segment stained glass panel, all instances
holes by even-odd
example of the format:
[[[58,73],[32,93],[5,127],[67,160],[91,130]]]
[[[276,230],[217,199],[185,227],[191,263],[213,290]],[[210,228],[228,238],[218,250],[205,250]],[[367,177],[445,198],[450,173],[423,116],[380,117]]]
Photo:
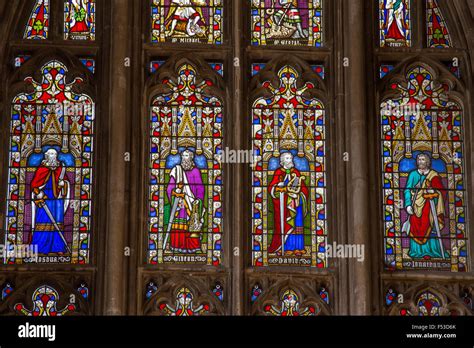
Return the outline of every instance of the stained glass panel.
[[[427,0],[426,4],[427,8],[427,43],[428,47],[433,48],[441,48],[452,47],[450,35],[445,21],[438,4],[438,0]]]
[[[91,58],[79,58],[79,59],[81,62],[90,72],[95,73],[95,66],[96,64],[95,59]]]
[[[319,99],[308,99],[303,96],[303,92],[316,88],[309,82],[300,87],[296,85],[300,75],[292,66],[284,66],[278,71],[279,85],[274,87],[268,80],[263,86],[271,96],[257,99],[253,105],[253,150],[256,161],[253,173],[252,201],[253,220],[252,255],[253,265],[258,266],[288,265],[311,266],[322,268],[326,267],[326,187],[325,164],[325,107]]]
[[[252,45],[299,45],[317,47],[322,47],[323,31],[322,0],[251,0],[251,39]]]
[[[64,39],[79,40],[95,40],[96,30],[96,5],[95,0],[65,0],[64,5]]]
[[[198,81],[196,68],[188,63],[179,67],[177,80],[164,80],[163,85],[168,87],[169,92],[154,98],[151,107],[150,132],[151,138],[150,147],[149,225],[148,264],[172,263],[220,265],[221,261],[222,221],[222,170],[218,155],[222,150],[222,138],[223,106],[220,99],[207,93],[207,89],[213,85],[211,80]]]
[[[151,8],[152,24],[152,43],[166,42],[181,43],[197,43],[222,44],[223,36],[223,5],[222,0],[153,0]]]
[[[215,62],[209,62],[209,66],[217,73],[222,76],[224,76],[224,65],[223,63]],[[150,68],[150,73],[155,73],[165,62],[165,60],[151,60],[150,63],[149,70]]]
[[[386,100],[381,105],[381,121],[383,184],[383,209],[385,237],[385,257],[386,267],[391,270],[408,269],[427,269],[466,272],[467,268],[466,188],[464,182],[463,117],[462,108],[457,102],[449,99],[447,93],[449,86],[440,84],[435,81],[432,73],[426,67],[418,66],[409,70],[406,76],[408,85],[394,83],[391,89],[400,94],[398,98]]]
[[[395,67],[394,65],[390,64],[381,64],[379,68],[379,75],[380,79],[382,79],[390,73]]]
[[[37,82],[32,77],[26,78],[35,92],[29,93],[21,93],[14,98],[11,108],[10,154],[7,199],[5,244],[9,246],[8,251],[3,261],[8,264],[29,263],[52,263],[85,264],[89,263],[89,257],[92,197],[92,174],[94,103],[88,95],[74,92],[76,85],[82,81],[79,77],[70,82],[66,79],[68,70],[63,63],[53,60],[41,67],[41,81]],[[36,255],[18,255],[18,248],[25,245],[34,247]]]
[[[320,310],[311,305],[307,306],[302,306],[299,297],[294,290],[288,288],[282,295],[279,306],[271,305],[267,305],[263,308],[266,315],[273,316],[281,316],[285,317],[296,316],[316,316]]]
[[[21,67],[27,61],[32,57],[29,55],[22,54],[17,56],[14,59],[14,67],[17,68]]]
[[[168,316],[199,316],[204,315],[209,312],[210,308],[209,304],[205,303],[196,306],[193,302],[194,300],[194,296],[193,291],[188,288],[184,287],[179,289],[176,293],[176,299],[174,305],[164,302],[159,304],[159,308],[163,315]]]
[[[76,306],[70,301],[64,308],[58,309],[57,307],[60,299],[58,291],[52,287],[48,285],[42,285],[36,289],[33,293],[32,298],[32,303],[33,305],[31,309],[29,309],[21,303],[15,304],[15,310],[20,314],[26,316],[32,316],[36,317],[43,316],[53,316],[51,317],[63,316],[70,312],[74,312],[76,310]]]
[[[37,0],[31,13],[28,20],[24,34],[23,38],[28,39],[48,39],[49,23],[49,17],[50,13],[49,6],[49,0]]]
[[[411,27],[410,0],[379,0],[379,20],[380,42],[380,47],[411,47]]]
[[[323,79],[325,79],[325,65],[316,64],[315,65],[311,65],[311,69],[316,73]],[[264,69],[266,65],[265,63],[252,63],[251,68],[251,76],[253,76],[257,75],[260,71]]]

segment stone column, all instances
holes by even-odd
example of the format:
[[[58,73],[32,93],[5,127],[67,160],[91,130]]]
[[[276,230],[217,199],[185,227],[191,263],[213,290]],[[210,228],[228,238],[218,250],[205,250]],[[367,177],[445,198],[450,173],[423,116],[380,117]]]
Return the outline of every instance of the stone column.
[[[130,0],[111,0],[110,56],[109,74],[110,78],[110,96],[107,105],[110,111],[110,115],[105,133],[108,133],[108,158],[106,159],[108,167],[107,179],[107,219],[105,248],[104,300],[103,314],[108,315],[120,315],[125,314],[125,302],[126,296],[125,285],[126,257],[124,252],[126,236],[128,229],[128,165],[123,156],[127,151],[128,133],[129,75],[129,67],[125,67],[125,59],[130,56],[131,30],[130,26],[132,5]]]
[[[355,258],[349,259],[349,281],[350,291],[348,288],[350,315],[369,315],[371,311],[371,300],[370,291],[371,287],[369,255],[374,254],[375,250],[370,250],[369,235],[370,228],[369,211],[368,142],[367,126],[366,85],[365,46],[369,36],[364,28],[365,18],[364,0],[344,0],[345,24],[344,57],[349,58],[348,65],[344,68],[345,82],[345,94],[346,98],[345,113],[347,132],[346,144],[349,155],[349,160],[347,164],[348,198],[348,243],[364,245],[365,257],[364,262],[358,262]]]
[[[233,192],[228,192],[227,194],[233,202],[234,214],[230,225],[230,229],[224,232],[230,234],[230,249],[227,254],[231,259],[230,263],[231,267],[232,291],[231,295],[232,303],[232,315],[243,315],[243,297],[244,289],[243,260],[245,256],[242,241],[246,231],[243,226],[247,226],[247,223],[243,223],[243,207],[248,203],[242,201],[242,195],[237,193],[245,185],[243,177],[245,163],[241,165],[235,164],[226,165],[227,170],[232,172],[234,179],[232,185]],[[243,28],[242,17],[242,5],[241,0],[233,0],[233,14],[232,18],[233,26],[232,30],[233,40],[233,59],[234,63],[233,70],[233,88],[230,99],[233,104],[228,106],[229,111],[232,107],[232,128],[228,128],[232,130],[233,145],[235,149],[243,149],[242,134],[242,120],[247,118],[242,118],[242,113],[246,112],[243,106],[242,89],[243,76],[242,66],[243,62],[242,47]],[[237,256],[233,253],[234,248],[238,248],[239,255]],[[228,174],[226,177],[231,178]]]

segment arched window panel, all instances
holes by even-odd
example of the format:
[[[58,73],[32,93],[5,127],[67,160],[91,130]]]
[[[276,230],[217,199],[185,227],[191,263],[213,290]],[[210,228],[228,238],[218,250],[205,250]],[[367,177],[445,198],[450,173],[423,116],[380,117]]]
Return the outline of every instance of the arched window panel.
[[[438,4],[438,0],[426,0],[427,36],[427,46],[430,48],[447,48],[452,47],[452,43],[448,28],[445,21],[440,8]]]
[[[90,259],[90,239],[92,199],[94,119],[95,107],[94,102],[88,94],[75,92],[83,79],[77,77],[71,81],[67,81],[68,68],[59,60],[51,60],[40,68],[40,82],[31,77],[24,79],[33,89],[32,93],[20,93],[13,99],[11,107],[11,117],[5,242],[9,247],[3,262],[9,264],[34,263],[88,264]],[[17,253],[24,246],[33,253]]]
[[[223,215],[222,214],[222,193],[223,189],[222,170],[219,154],[222,150],[223,132],[223,99],[217,95],[215,84],[210,78],[200,76],[194,64],[184,62],[178,64],[172,77],[159,77],[163,91],[152,99],[150,113],[150,152],[148,257],[146,261],[150,264],[164,264],[162,263],[217,265],[221,265]],[[206,76],[218,76],[208,66]]]
[[[63,308],[59,307],[58,304],[60,297],[59,292],[51,286],[47,285],[42,285],[33,292],[31,300],[33,305],[30,309],[22,303],[17,303],[15,306],[15,310],[19,315],[28,316],[52,316],[54,317],[67,315],[69,313],[74,313],[76,310],[76,306],[72,300]]]
[[[380,43],[380,47],[411,47],[412,39],[412,30],[410,0],[379,0],[379,23]]]
[[[276,70],[276,75],[265,70],[259,74],[261,85],[261,96],[256,98],[252,107],[252,137],[255,165],[253,169],[252,202],[252,265],[257,266],[309,266],[321,268],[328,267],[325,252],[327,236],[326,197],[326,148],[325,107],[322,101],[315,96],[316,86],[321,85],[321,78],[305,64],[305,71],[294,65],[283,65]],[[303,73],[306,77],[311,76],[312,81],[302,79]]]
[[[47,39],[49,30],[50,4],[50,0],[36,0],[33,8],[28,19],[25,29],[23,37],[25,39]]]
[[[323,43],[323,0],[251,0],[251,39],[252,45],[294,45],[301,46],[322,47]]]
[[[223,44],[223,16],[224,6],[222,0],[152,0],[151,11],[151,21],[152,25],[151,32],[151,41],[154,43],[169,42],[176,43],[190,43]]]
[[[64,40],[87,40],[94,41],[96,34],[96,0],[64,0]]]
[[[404,82],[395,81],[389,86],[393,94],[381,103],[381,150],[383,174],[383,206],[386,267],[391,270],[414,270],[418,269],[468,272],[468,234],[466,222],[466,192],[463,141],[464,128],[462,107],[457,100],[452,98],[451,83],[437,81],[436,74],[432,69],[420,64],[412,66],[406,73]]]

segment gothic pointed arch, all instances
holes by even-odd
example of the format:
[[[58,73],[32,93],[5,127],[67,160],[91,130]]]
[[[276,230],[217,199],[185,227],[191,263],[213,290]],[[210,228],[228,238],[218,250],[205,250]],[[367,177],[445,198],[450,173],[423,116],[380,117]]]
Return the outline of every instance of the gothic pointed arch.
[[[399,75],[395,72],[387,85],[390,91],[381,98],[380,113],[384,208],[385,268],[393,270],[411,269],[442,270],[457,272],[465,272],[469,270],[469,233],[465,222],[467,214],[465,172],[464,123],[462,99],[454,87],[463,87],[454,77],[443,69],[435,68],[423,62],[416,61],[405,64]]]
[[[220,77],[205,64],[196,65],[197,59],[176,58],[169,61],[158,71],[153,79],[157,84],[151,88],[150,121],[150,157],[148,245],[147,264],[201,264],[219,266],[221,262],[223,223],[222,207],[223,181],[222,165],[218,157],[223,150],[223,121],[225,116],[223,95],[215,83],[219,83]]]
[[[101,176],[99,168],[104,168],[96,158],[97,150],[103,151],[106,138],[96,137],[105,119],[102,98],[105,93],[101,87],[105,76],[102,69],[98,72],[96,64],[103,55],[101,49],[102,39],[93,44],[85,41],[75,47],[65,44],[62,32],[64,0],[29,0],[16,2],[0,10],[5,17],[0,29],[2,36],[0,44],[4,53],[2,57],[0,105],[4,116],[0,120],[2,135],[0,143],[0,172],[2,197],[0,219],[2,244],[10,245],[9,252],[0,259],[1,312],[6,315],[89,315],[97,313],[102,294],[97,288],[97,274],[101,272],[101,255],[96,253],[105,235],[96,233],[102,217],[98,213],[100,206],[95,186]],[[49,312],[37,304],[35,296],[42,296],[54,310]],[[98,13],[102,14],[104,6]]]
[[[327,231],[326,204],[326,120],[324,98],[325,93],[323,80],[304,61],[294,58],[282,57],[272,61],[252,80],[252,138],[255,161],[253,169],[252,202],[252,265],[258,267],[291,265],[324,268],[328,266],[324,251],[326,243]],[[289,191],[280,191],[287,186]],[[285,180],[285,169],[289,177]]]

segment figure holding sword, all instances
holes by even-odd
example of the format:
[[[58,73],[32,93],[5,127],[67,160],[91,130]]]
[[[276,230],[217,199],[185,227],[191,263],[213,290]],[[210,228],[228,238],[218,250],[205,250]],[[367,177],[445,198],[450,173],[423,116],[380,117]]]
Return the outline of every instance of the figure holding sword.
[[[275,170],[273,178],[268,188],[268,190],[273,202],[273,233],[268,252],[283,256],[301,256],[306,254],[304,242],[304,219],[308,212],[307,206],[309,193],[304,176],[294,167],[293,156],[290,152],[281,153],[280,160],[280,168]]]
[[[66,176],[66,167],[62,165],[58,158],[58,153],[53,147],[45,152],[44,159],[41,164],[37,169],[31,182],[32,198],[32,234],[30,244],[38,246],[38,252],[45,255],[70,253],[70,249],[64,235],[64,218],[70,202],[70,186]]]
[[[417,169],[411,172],[409,175],[404,194],[405,198],[405,206],[408,214],[408,218],[402,229],[410,238],[410,245],[409,256],[413,259],[417,260],[444,259],[449,257],[443,245],[441,232],[444,226],[445,208],[444,204],[445,200],[445,190],[440,176],[435,170],[431,169],[431,159],[428,154],[421,153],[416,157],[417,165]]]
[[[169,183],[167,189],[168,198],[171,205],[171,210],[168,224],[165,228],[165,236],[163,242],[163,249],[186,254],[195,253],[201,251],[201,243],[202,227],[204,222],[205,210],[203,203],[205,191],[200,170],[196,166],[194,162],[194,153],[189,150],[184,150],[181,155],[181,163],[177,165],[171,170]]]

